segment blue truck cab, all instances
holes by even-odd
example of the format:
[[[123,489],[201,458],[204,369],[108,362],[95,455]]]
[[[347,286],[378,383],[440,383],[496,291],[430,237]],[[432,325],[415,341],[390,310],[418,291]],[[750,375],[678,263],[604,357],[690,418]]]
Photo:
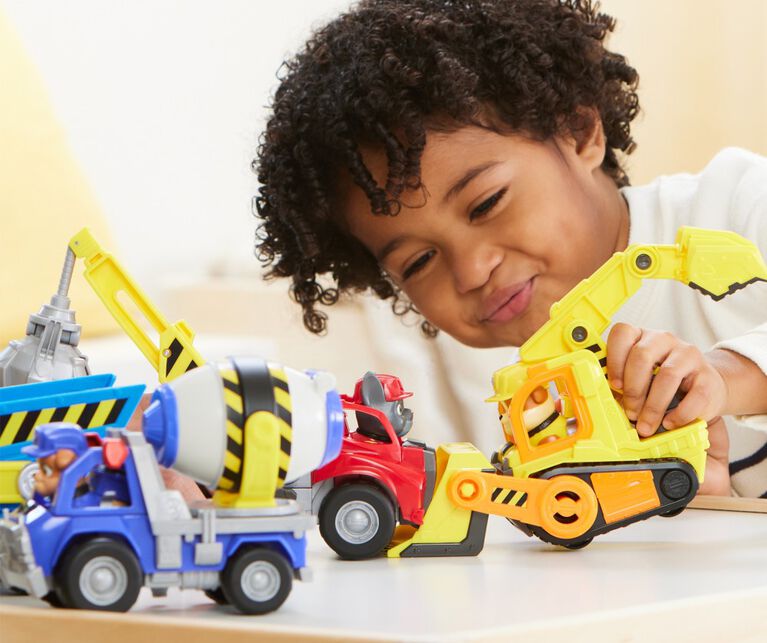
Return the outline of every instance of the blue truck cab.
[[[91,438],[94,444],[63,471],[53,499],[40,498],[15,512],[5,511],[0,523],[0,585],[20,589],[57,606],[126,612],[134,603],[142,586],[149,587],[154,595],[163,596],[170,587],[203,589],[218,604],[229,604],[243,613],[258,614],[278,609],[290,593],[293,579],[307,580],[308,572],[305,563],[305,531],[313,526],[314,518],[301,512],[297,502],[279,499],[275,507],[233,510],[214,506],[209,500],[188,505],[178,491],[165,488],[153,448],[140,433],[111,429],[105,438]]]

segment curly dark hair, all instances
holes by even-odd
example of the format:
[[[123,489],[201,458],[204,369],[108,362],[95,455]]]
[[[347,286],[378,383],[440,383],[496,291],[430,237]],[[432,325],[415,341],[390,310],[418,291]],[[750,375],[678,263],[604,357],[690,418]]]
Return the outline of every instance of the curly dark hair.
[[[340,294],[372,290],[380,299],[391,299],[395,314],[418,313],[363,245],[349,234],[336,208],[339,179],[344,171],[367,195],[374,215],[397,215],[403,190],[420,189],[420,161],[428,130],[458,128],[469,124],[522,133],[540,141],[565,132],[575,135],[593,125],[593,113],[599,113],[607,140],[603,169],[619,187],[629,183],[616,152],[630,153],[634,146],[629,126],[638,111],[637,74],[621,55],[606,50],[602,41],[614,27],[614,18],[598,12],[599,5],[588,0],[364,0],[313,34],[299,54],[284,63],[270,116],[253,164],[261,187],[253,202],[262,221],[256,234],[257,257],[268,269],[265,278],[292,277],[291,296],[302,306],[304,326],[315,334],[326,331],[328,317],[315,306],[336,304]],[[378,185],[362,158],[362,143],[386,150],[389,172],[384,185]],[[420,325],[428,336],[437,331],[424,319]]]

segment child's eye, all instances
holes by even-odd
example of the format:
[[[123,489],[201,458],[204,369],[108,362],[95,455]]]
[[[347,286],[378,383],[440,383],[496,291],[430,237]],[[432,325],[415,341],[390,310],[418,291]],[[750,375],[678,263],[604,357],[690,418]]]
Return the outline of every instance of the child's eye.
[[[502,188],[497,192],[474,208],[469,215],[469,220],[473,221],[483,216],[493,209],[493,208],[505,194],[508,188]]]
[[[402,279],[406,280],[413,275],[422,269],[435,254],[434,250],[429,250],[420,256],[403,271]]]

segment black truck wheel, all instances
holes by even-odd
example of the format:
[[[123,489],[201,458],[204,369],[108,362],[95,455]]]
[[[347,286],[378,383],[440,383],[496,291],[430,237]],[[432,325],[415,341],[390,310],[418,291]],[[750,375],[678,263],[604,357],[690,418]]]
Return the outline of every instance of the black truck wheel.
[[[284,555],[276,551],[260,547],[249,547],[237,553],[229,562],[222,573],[221,586],[224,596],[229,603],[241,612],[247,614],[261,614],[273,611],[280,607],[291,592],[293,572],[292,567]]]
[[[107,538],[96,538],[82,543],[73,543],[65,554],[54,575],[54,590],[64,607],[123,612],[129,610],[134,603],[143,584],[143,573],[135,556],[130,548],[121,542]]]
[[[396,524],[395,508],[387,495],[373,484],[347,484],[339,487],[328,494],[320,509],[319,520],[320,531],[324,540],[342,559],[356,560],[372,557],[381,553],[392,538]]]
[[[55,590],[52,590],[42,597],[41,599],[53,607],[60,608],[66,607],[63,602]]]
[[[223,590],[220,586],[214,590],[209,589],[204,591],[205,595],[219,605],[228,605],[228,602],[224,594]]]

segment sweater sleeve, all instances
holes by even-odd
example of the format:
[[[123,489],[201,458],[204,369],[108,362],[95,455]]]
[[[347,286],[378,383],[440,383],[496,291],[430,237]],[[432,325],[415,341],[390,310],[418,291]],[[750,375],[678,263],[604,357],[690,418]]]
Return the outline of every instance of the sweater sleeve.
[[[767,262],[767,160],[758,156],[758,161],[744,173],[735,190],[730,203],[732,228],[756,243],[763,257]],[[714,347],[730,350],[744,356],[753,362],[767,375],[767,308],[763,315],[765,322],[740,335],[717,343]],[[767,414],[763,415],[739,416],[736,418],[753,428],[767,431]]]

